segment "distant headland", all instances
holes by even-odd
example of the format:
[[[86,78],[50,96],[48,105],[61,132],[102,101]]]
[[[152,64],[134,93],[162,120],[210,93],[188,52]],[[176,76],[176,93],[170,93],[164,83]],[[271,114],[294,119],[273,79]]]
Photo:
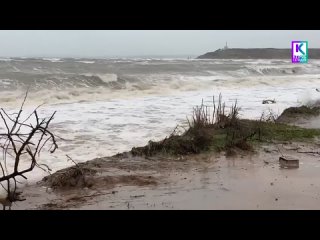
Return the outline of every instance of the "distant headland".
[[[290,60],[291,58],[291,49],[287,49],[265,48],[250,48],[246,49],[240,48],[225,48],[223,49],[219,49],[213,52],[209,52],[196,58],[199,59],[286,59]],[[320,59],[320,49],[310,49],[309,47],[308,51],[308,55],[309,59]]]

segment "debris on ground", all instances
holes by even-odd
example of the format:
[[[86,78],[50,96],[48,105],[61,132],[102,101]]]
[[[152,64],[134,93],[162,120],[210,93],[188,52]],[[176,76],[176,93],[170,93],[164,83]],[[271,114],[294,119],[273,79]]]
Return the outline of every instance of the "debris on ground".
[[[280,167],[285,168],[299,168],[299,160],[291,156],[281,156],[279,159]]]

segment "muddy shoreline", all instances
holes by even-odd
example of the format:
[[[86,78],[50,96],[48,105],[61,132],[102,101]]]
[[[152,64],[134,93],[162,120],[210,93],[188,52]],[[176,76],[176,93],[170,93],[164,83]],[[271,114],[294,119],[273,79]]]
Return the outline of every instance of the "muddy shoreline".
[[[270,145],[264,146],[257,152],[250,154],[240,152],[234,157],[226,157],[222,154],[217,155],[208,153],[188,156],[183,159],[171,159],[121,158],[115,157],[98,159],[85,163],[89,168],[94,165],[100,169],[101,174],[97,174],[94,187],[88,188],[72,188],[56,191],[42,184],[27,186],[24,190],[24,195],[28,200],[18,203],[12,209],[42,209],[46,210],[63,209],[208,209],[320,209],[319,201],[320,197],[320,177],[318,173],[320,166],[320,159],[318,154],[299,153],[300,152],[314,151],[320,143],[290,143],[283,145]],[[296,169],[280,169],[278,160],[281,153],[298,157],[300,161],[300,167]]]

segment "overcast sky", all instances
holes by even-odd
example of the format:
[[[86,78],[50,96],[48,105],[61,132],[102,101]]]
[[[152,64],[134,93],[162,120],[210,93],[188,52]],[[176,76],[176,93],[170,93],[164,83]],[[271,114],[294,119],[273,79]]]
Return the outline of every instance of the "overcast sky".
[[[309,41],[309,48],[320,48],[320,31],[258,31],[254,30],[248,31],[213,30],[203,31],[188,31],[172,30],[168,31],[150,30],[104,30],[98,31],[88,30],[84,31],[64,30],[55,31],[51,30],[40,30],[36,31],[30,30],[0,30],[0,56],[5,57],[114,57],[147,56],[197,56],[209,51],[213,51],[224,46],[227,40],[230,48],[262,48],[266,47],[279,48],[290,48],[290,42],[293,40],[305,40]]]

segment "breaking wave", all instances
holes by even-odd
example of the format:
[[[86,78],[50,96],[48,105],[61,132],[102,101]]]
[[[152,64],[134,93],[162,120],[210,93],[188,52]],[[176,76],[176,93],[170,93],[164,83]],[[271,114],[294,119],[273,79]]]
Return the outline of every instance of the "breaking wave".
[[[133,97],[138,97],[147,94],[169,94],[182,91],[191,91],[221,87],[230,88],[260,86],[295,84],[300,85],[299,81],[315,86],[319,80],[320,68],[320,61],[314,61],[308,64],[296,65],[284,60],[188,60],[174,59],[168,60],[148,59],[65,59],[49,58],[51,59],[9,59],[0,59],[0,103],[14,103],[18,97],[23,95],[28,88],[31,93],[29,97],[31,102],[40,103],[63,103]]]

